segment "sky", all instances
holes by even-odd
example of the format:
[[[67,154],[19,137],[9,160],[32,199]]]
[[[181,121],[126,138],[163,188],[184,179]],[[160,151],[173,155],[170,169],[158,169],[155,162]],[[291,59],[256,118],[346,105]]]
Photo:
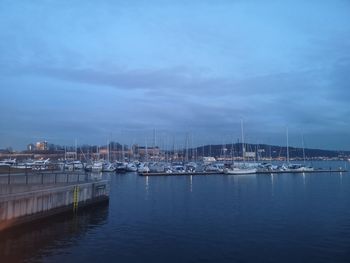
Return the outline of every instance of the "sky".
[[[285,145],[288,126],[290,145],[301,146],[303,136],[306,147],[341,150],[350,150],[350,0],[312,1],[256,1],[252,0],[210,1],[142,1],[36,0],[28,1],[0,0],[0,148],[24,149],[28,143],[44,140],[57,144],[73,145],[75,140],[80,144],[104,144],[108,139],[125,143],[152,144],[155,129],[158,144],[168,145],[174,141],[181,146],[189,136],[193,145],[231,143],[241,137],[241,119],[244,124],[244,136],[246,142]]]

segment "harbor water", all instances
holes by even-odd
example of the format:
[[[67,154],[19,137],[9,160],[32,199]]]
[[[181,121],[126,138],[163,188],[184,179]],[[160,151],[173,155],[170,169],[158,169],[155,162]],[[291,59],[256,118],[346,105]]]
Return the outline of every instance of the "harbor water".
[[[111,181],[109,204],[98,205],[78,212],[77,214],[67,213],[8,230],[0,234],[0,262],[169,262],[350,262],[350,173],[334,173],[241,175],[169,176],[143,177],[133,173],[107,175]],[[313,165],[324,168],[344,166],[344,163],[330,162],[320,162]]]

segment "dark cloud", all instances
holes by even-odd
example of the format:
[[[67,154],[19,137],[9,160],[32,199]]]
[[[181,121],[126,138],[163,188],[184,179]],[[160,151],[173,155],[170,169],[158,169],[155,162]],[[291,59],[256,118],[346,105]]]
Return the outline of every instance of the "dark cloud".
[[[113,131],[128,130],[123,135],[129,141],[137,140],[144,142],[149,130],[155,127],[166,134],[177,134],[179,138],[189,131],[196,133],[197,142],[221,142],[226,138],[239,137],[241,119],[245,120],[247,138],[251,140],[284,143],[285,126],[290,126],[292,142],[293,134],[298,134],[294,142],[299,145],[301,132],[312,137],[312,144],[330,148],[350,148],[350,141],[345,134],[350,130],[348,102],[350,98],[349,15],[349,4],[344,1],[335,1],[328,3],[287,1],[282,4],[272,0],[266,3],[239,1],[220,1],[220,6],[209,1],[161,5],[157,2],[148,2],[137,7],[132,3],[120,5],[107,1],[100,5],[62,2],[28,3],[5,1],[0,6],[0,78],[2,100],[0,106],[0,117],[2,121],[0,147],[16,140],[21,141],[45,137],[60,141],[73,141],[76,136],[83,140],[102,141]]]
[[[348,98],[350,90],[346,88],[348,84],[347,64],[343,62],[331,68],[272,74],[252,77],[240,80],[216,77],[212,77],[195,74],[184,68],[157,70],[135,70],[131,71],[123,70],[107,71],[86,69],[32,68],[23,68],[19,71],[24,75],[38,75],[55,80],[81,85],[87,85],[86,89],[101,90],[102,94],[104,89],[109,88],[126,92],[126,101],[119,101],[124,105],[118,108],[120,112],[116,124],[107,123],[112,114],[119,111],[106,105],[103,111],[108,113],[98,114],[95,121],[83,116],[80,122],[75,122],[74,117],[70,123],[69,118],[61,119],[52,112],[57,123],[63,123],[58,129],[65,127],[78,132],[82,129],[105,136],[109,131],[123,127],[127,129],[148,129],[153,126],[162,129],[179,132],[189,130],[202,131],[203,133],[232,134],[239,136],[239,124],[241,117],[249,123],[251,134],[259,134],[260,138],[265,138],[279,130],[280,135],[286,125],[297,132],[320,134],[321,131],[335,133],[340,129],[350,129],[350,124],[345,121],[350,108],[344,106],[334,107]],[[261,133],[261,126],[266,134]],[[129,91],[136,91],[134,95]],[[105,127],[99,129],[95,127]]]

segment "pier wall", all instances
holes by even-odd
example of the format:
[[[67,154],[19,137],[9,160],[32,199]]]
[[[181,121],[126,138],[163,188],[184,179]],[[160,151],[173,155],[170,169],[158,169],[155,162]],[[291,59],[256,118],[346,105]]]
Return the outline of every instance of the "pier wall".
[[[27,222],[44,217],[70,210],[73,211],[73,208],[77,208],[98,202],[108,200],[109,194],[109,181],[98,181],[96,182],[91,182],[63,185],[36,186],[32,185],[20,185],[2,186],[0,197],[0,231],[9,227]]]

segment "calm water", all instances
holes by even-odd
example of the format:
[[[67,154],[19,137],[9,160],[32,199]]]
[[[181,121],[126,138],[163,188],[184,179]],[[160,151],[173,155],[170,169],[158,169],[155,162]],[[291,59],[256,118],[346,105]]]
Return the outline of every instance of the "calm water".
[[[302,174],[231,176],[224,175],[167,177],[139,177],[135,174],[111,175],[111,196],[110,203],[80,212],[78,216],[63,215],[28,226],[17,228],[0,236],[0,262],[163,262],[331,262],[350,262],[350,174],[338,174]],[[339,164],[331,163],[334,167]],[[322,165],[331,166],[327,163]]]

